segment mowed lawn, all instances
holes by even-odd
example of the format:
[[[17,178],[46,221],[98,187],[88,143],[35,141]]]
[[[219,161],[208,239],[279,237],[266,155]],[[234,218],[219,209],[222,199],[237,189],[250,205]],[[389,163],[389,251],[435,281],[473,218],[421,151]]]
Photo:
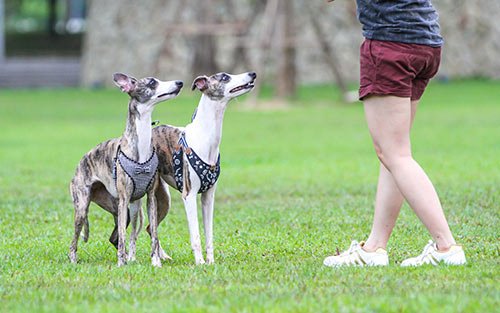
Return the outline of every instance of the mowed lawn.
[[[447,83],[434,82],[425,94],[418,113],[412,136],[414,155],[435,183],[453,233],[465,248],[468,264],[462,267],[440,267],[402,268],[398,265],[404,258],[419,254],[430,237],[410,208],[405,205],[388,246],[391,266],[384,268],[324,268],[323,257],[347,248],[352,239],[364,240],[370,231],[378,166],[365,123],[361,104],[339,104],[333,87],[304,87],[288,108],[248,110],[244,100],[231,102],[225,116],[221,152],[222,171],[216,196],[215,227],[216,266],[195,266],[190,246],[186,219],[179,192],[172,191],[173,207],[158,231],[162,245],[174,259],[158,270],[150,265],[150,239],[143,230],[138,239],[138,261],[117,269],[115,249],[107,242],[113,225],[112,216],[93,204],[90,209],[90,241],[79,245],[79,265],[70,264],[67,255],[73,232],[73,209],[68,190],[68,184],[82,155],[101,141],[121,135],[124,130],[128,98],[115,89],[97,91],[81,90],[0,90],[0,312],[495,312],[500,304],[500,225],[500,82],[460,81]],[[179,98],[158,105],[152,118],[174,125],[187,124],[200,96],[186,88]]]

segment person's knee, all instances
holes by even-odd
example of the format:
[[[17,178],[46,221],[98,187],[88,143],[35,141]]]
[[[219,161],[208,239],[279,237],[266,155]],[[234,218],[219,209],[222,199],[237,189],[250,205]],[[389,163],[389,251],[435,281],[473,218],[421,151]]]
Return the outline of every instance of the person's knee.
[[[384,161],[385,161],[385,156],[383,152],[382,148],[379,145],[375,144],[374,143],[375,152],[378,158],[383,165],[387,167]]]
[[[400,150],[396,149],[391,149],[383,148],[382,146],[375,144],[375,151],[377,156],[380,161],[388,170],[392,172],[396,167],[402,164],[407,161],[412,159],[411,151]]]

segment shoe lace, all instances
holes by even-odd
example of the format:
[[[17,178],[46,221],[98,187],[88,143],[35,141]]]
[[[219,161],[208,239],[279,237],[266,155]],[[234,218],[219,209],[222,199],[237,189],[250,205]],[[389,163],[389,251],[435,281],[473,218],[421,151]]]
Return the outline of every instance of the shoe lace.
[[[356,251],[359,247],[359,243],[355,240],[353,242],[352,240],[350,247],[345,251],[339,254],[341,256],[346,256],[351,254]]]
[[[429,259],[429,255],[431,255],[431,252],[435,250],[434,243],[432,240],[429,240],[428,244],[424,247],[423,252],[418,256],[417,257],[417,261],[420,262],[424,262],[428,257]]]
[[[350,245],[348,249],[341,253],[336,253],[338,254],[334,257],[338,259],[336,264],[338,265],[342,264],[353,265],[357,265],[366,264],[359,253],[359,251],[361,248],[361,244],[354,240],[353,240]]]
[[[352,257],[356,251],[358,251],[360,248],[360,244],[355,240],[354,239],[351,243],[350,247],[345,251],[339,254],[339,256],[346,258],[350,261],[348,262],[352,262]]]

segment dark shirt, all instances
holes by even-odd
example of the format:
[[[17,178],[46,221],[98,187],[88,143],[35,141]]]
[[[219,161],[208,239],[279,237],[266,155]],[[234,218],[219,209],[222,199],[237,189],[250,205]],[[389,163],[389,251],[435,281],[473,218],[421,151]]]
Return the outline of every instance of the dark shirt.
[[[399,0],[395,1],[387,0],[357,0],[357,13],[358,19],[363,27],[363,37],[370,39],[427,45],[437,47],[443,45],[443,40],[440,34],[440,27],[438,23],[438,14],[432,5],[430,0]]]

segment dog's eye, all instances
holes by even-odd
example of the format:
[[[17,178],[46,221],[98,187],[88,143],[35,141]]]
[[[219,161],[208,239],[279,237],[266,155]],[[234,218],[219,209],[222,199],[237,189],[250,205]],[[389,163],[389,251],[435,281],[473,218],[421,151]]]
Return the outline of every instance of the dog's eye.
[[[147,87],[152,89],[155,88],[157,83],[156,84],[156,80],[152,79],[147,83],[146,87],[147,85]]]
[[[230,76],[226,74],[223,74],[221,80],[224,82],[228,82],[230,80]]]

